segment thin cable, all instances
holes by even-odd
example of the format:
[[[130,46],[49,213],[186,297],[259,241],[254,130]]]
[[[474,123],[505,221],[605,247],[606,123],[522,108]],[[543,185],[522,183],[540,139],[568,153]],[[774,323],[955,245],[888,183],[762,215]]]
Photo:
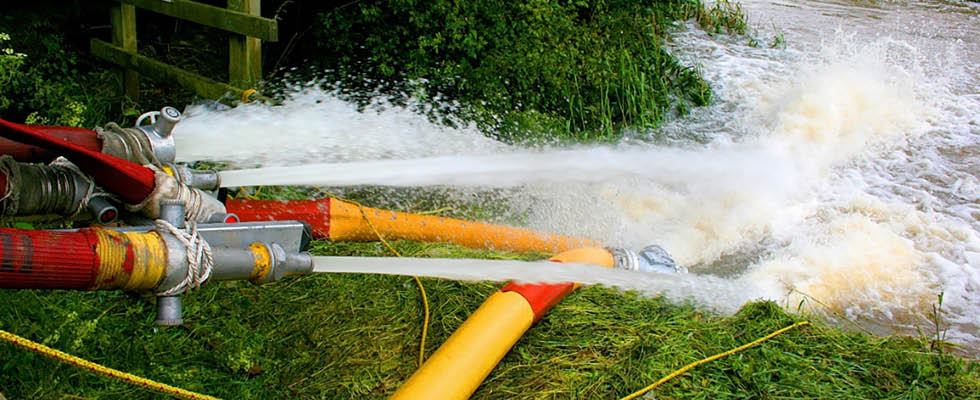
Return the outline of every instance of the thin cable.
[[[809,321],[802,321],[778,330],[766,336],[744,345],[689,364],[668,375],[654,383],[621,399],[622,400],[631,400],[640,396],[666,382],[698,366],[718,359],[744,350],[766,341],[785,332],[803,325],[808,325]]]
[[[424,364],[424,353],[430,314],[426,291],[420,279],[416,276],[412,276],[420,290],[421,295],[423,302],[424,318],[424,322],[422,330],[421,341],[419,349],[419,368]],[[359,202],[341,198],[314,185],[315,189],[335,199],[351,203],[357,206],[359,211],[364,219],[385,247],[399,258],[403,257],[394,247],[390,245],[368,217],[362,206]]]
[[[424,322],[422,330],[421,340],[419,350],[419,368],[424,364],[424,355],[428,324],[430,316],[427,295],[423,285],[418,276],[412,276],[412,277],[419,287],[423,302],[424,318]],[[367,216],[361,205],[356,202],[351,202],[357,206],[362,216],[379,239],[390,251],[400,258],[402,257],[400,253],[391,246],[373,224]]]
[[[8,332],[0,329],[0,339],[7,342],[31,351],[54,359],[67,364],[134,385],[180,398],[192,400],[218,400],[218,398],[193,392],[165,384],[107,367],[66,353]]]

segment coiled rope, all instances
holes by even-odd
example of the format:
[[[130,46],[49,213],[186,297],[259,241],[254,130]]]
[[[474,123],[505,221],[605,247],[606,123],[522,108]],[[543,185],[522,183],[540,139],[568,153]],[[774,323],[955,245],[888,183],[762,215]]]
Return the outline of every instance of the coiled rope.
[[[193,221],[186,221],[187,228],[182,230],[164,220],[157,220],[153,223],[157,229],[171,233],[185,246],[188,265],[187,274],[181,282],[167,290],[157,293],[158,296],[171,296],[189,291],[195,290],[211,277],[213,266],[213,258],[210,245],[200,235],[197,229],[197,223]]]
[[[109,122],[104,128],[98,127],[96,129],[97,136],[103,143],[104,148],[112,149],[107,153],[114,154],[125,154],[132,157],[119,157],[122,158],[132,160],[141,165],[150,164],[161,166],[162,164],[153,152],[152,147],[145,135],[137,128],[124,128],[115,123]]]

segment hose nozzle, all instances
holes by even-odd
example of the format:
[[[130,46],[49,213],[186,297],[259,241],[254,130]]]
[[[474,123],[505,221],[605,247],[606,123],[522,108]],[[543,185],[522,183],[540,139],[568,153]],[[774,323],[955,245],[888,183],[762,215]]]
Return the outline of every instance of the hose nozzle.
[[[606,249],[614,256],[614,267],[617,268],[641,272],[654,272],[674,274],[688,272],[687,268],[677,264],[665,249],[658,245],[650,245],[637,252],[628,249],[620,248],[612,248]]]

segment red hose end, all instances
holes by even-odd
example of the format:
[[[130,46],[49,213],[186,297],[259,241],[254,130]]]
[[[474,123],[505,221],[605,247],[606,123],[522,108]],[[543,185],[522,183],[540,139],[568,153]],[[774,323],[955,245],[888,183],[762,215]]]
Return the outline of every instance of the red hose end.
[[[99,258],[95,250],[97,239],[87,231],[69,232],[0,228],[0,288],[61,289],[86,289],[92,286],[99,266]]]
[[[242,222],[283,220],[297,220],[307,222],[312,228],[314,238],[328,238],[330,229],[330,198],[315,200],[302,200],[288,201],[266,200],[243,200],[229,199],[225,204],[227,212],[236,214]]]
[[[499,290],[505,292],[511,291],[516,292],[524,297],[531,307],[534,314],[534,322],[540,320],[549,310],[575,290],[575,283],[539,284],[518,284],[514,282],[510,282]]]
[[[0,136],[22,143],[39,147],[52,153],[64,156],[68,158],[81,169],[93,177],[96,183],[120,197],[127,202],[133,204],[142,203],[155,189],[154,171],[128,161],[112,156],[94,151],[77,144],[57,139],[48,135],[34,127],[13,123],[0,119]]]

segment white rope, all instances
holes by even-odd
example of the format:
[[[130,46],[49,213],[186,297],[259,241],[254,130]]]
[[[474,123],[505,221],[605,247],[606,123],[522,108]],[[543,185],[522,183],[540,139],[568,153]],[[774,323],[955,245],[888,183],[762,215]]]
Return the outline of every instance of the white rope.
[[[17,162],[12,156],[4,155],[0,157],[0,174],[6,175],[6,180],[5,195],[0,200],[0,216],[9,216],[16,215],[18,204],[19,193],[15,191],[19,184],[19,174],[13,174],[13,171],[16,166]]]
[[[161,296],[171,296],[196,289],[210,278],[213,265],[213,259],[210,245],[200,236],[197,230],[197,223],[193,221],[187,221],[187,230],[181,230],[166,221],[157,219],[155,223],[157,229],[167,231],[174,235],[185,247],[188,264],[186,278],[173,287],[156,295]]]
[[[93,197],[105,197],[117,202],[120,200],[117,197],[103,190],[96,185],[92,178],[83,172],[74,164],[64,157],[58,157],[48,165],[65,168],[71,170],[87,184],[87,189],[86,193],[72,214],[63,219],[70,220],[80,214],[85,209]]]
[[[176,198],[181,199],[185,199],[185,218],[189,221],[199,221],[205,219],[208,215],[202,215],[206,212],[212,210],[205,210],[204,202],[205,200],[200,190],[196,190],[179,181],[178,178],[178,194]]]

